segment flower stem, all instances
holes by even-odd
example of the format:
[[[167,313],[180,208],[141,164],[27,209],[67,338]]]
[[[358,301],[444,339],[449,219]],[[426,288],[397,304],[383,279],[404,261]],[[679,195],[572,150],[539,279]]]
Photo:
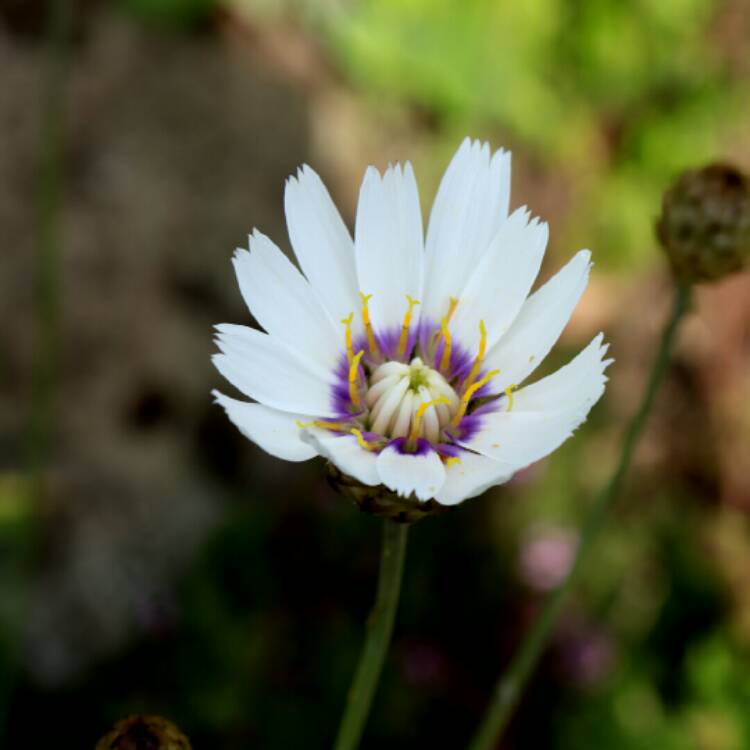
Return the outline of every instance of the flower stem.
[[[38,236],[35,274],[35,302],[37,344],[35,348],[31,382],[32,394],[30,421],[27,438],[28,468],[33,480],[37,480],[49,456],[54,433],[55,381],[57,376],[60,304],[60,264],[65,146],[65,119],[67,103],[67,80],[69,71],[72,16],[71,4],[66,0],[54,0],[47,4],[47,41],[48,51],[47,68],[44,82],[40,148],[38,170],[39,175],[37,201]]]
[[[375,603],[367,621],[367,633],[357,670],[348,694],[346,708],[340,724],[334,750],[355,750],[359,745],[391,638],[400,591],[406,548],[408,524],[384,520],[383,537],[377,593]]]
[[[71,57],[71,43],[74,7],[70,0],[52,0],[41,5],[45,10],[45,41],[46,51],[39,91],[39,138],[36,165],[36,245],[34,259],[34,344],[30,386],[31,401],[25,438],[25,482],[16,489],[9,490],[18,501],[18,509],[5,514],[0,524],[0,545],[2,549],[3,603],[0,620],[0,746],[6,746],[7,728],[16,687],[20,680],[25,626],[39,533],[39,509],[46,466],[49,462],[55,435],[56,382],[58,375],[58,354],[60,306],[60,258],[62,247],[62,219],[64,203],[65,130]]]
[[[492,750],[506,728],[525,687],[542,653],[561,611],[565,596],[576,580],[581,570],[581,564],[604,523],[607,514],[617,498],[634,453],[637,442],[653,405],[656,394],[666,372],[678,326],[689,305],[690,289],[688,285],[678,282],[671,314],[665,326],[640,405],[628,427],[622,445],[619,461],[613,474],[596,499],[584,523],[574,561],[564,580],[548,597],[536,622],[528,633],[506,671],[496,683],[491,703],[470,745],[468,750]]]

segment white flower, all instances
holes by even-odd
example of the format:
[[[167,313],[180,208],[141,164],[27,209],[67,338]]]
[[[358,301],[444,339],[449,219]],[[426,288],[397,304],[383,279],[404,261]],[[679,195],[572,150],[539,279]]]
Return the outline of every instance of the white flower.
[[[241,402],[214,391],[215,397],[241,432],[270,454],[289,461],[304,461],[319,454],[364,485],[385,487],[399,495],[451,505],[477,495],[555,450],[583,421],[604,390],[605,349],[601,333],[564,368],[530,385],[519,388],[545,357],[564,328],[587,283],[591,253],[580,250],[565,267],[530,296],[545,249],[549,228],[521,208],[509,215],[510,153],[465,139],[448,167],[434,201],[425,240],[416,183],[410,163],[388,167],[383,175],[370,166],[361,186],[353,241],[320,178],[307,165],[286,183],[285,206],[290,237],[302,274],[267,237],[256,231],[250,238],[250,251],[238,250],[233,260],[242,296],[264,332],[238,325],[217,326],[219,353],[212,359],[224,378],[257,403]]]

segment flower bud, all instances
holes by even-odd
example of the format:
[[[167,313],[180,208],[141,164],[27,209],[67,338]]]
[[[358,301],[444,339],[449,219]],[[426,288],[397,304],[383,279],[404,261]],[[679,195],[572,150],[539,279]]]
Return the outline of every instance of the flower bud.
[[[327,464],[328,480],[333,488],[356,503],[361,511],[397,522],[404,523],[411,523],[431,515],[436,515],[448,511],[452,507],[442,505],[434,500],[420,501],[412,496],[404,498],[392,492],[383,485],[367,486],[350,476],[343,473],[329,462]]]
[[[744,267],[750,257],[750,179],[737,168],[724,164],[713,164],[701,169],[688,171],[682,174],[677,181],[664,195],[661,216],[657,224],[657,235],[668,256],[676,276],[685,281],[692,282],[717,280]]]
[[[133,715],[116,723],[112,731],[102,738],[96,746],[96,750],[191,750],[190,742],[177,728],[174,724],[159,716]]]

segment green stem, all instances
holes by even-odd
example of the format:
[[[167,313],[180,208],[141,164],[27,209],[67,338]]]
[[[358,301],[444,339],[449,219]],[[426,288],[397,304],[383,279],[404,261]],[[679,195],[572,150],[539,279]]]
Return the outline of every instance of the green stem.
[[[376,600],[367,622],[367,634],[356,673],[349,691],[346,708],[340,724],[334,750],[354,750],[358,747],[370,709],[391,638],[400,591],[406,548],[408,525],[385,520]]]
[[[33,480],[37,480],[49,455],[54,429],[55,387],[59,332],[59,265],[63,188],[64,126],[72,9],[68,0],[54,0],[48,6],[47,33],[49,49],[45,79],[41,129],[38,194],[38,225],[39,229],[35,286],[36,321],[38,342],[35,348],[35,358],[32,375],[32,404],[28,440],[28,468]]]
[[[618,464],[610,479],[600,492],[584,523],[574,561],[564,580],[548,597],[536,622],[525,638],[507,670],[497,682],[490,705],[470,745],[468,750],[490,750],[495,747],[509,721],[527,683],[544,649],[553,628],[561,612],[565,596],[578,577],[581,565],[603,525],[608,512],[617,498],[634,453],[637,442],[653,405],[656,394],[666,372],[678,325],[689,305],[690,289],[685,283],[678,283],[671,314],[665,326],[640,405],[626,431]]]
[[[0,543],[3,549],[3,611],[0,615],[0,745],[4,746],[13,692],[20,675],[23,625],[27,607],[29,586],[37,540],[37,512],[43,479],[42,474],[50,455],[54,432],[55,388],[59,331],[59,259],[61,247],[61,222],[63,203],[64,137],[73,7],[70,0],[53,0],[46,4],[46,40],[47,52],[41,87],[41,114],[36,204],[38,234],[37,239],[34,294],[36,337],[31,377],[31,401],[25,448],[28,488],[24,488],[23,508],[14,519],[6,519],[0,526]]]

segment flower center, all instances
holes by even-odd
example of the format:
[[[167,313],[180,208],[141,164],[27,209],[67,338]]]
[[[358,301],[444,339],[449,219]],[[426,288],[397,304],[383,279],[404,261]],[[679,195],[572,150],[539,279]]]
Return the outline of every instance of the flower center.
[[[511,410],[513,385],[504,388],[504,395],[487,387],[500,370],[484,371],[484,363],[487,341],[487,331],[483,320],[479,321],[480,341],[474,358],[460,344],[454,345],[450,322],[460,300],[449,297],[446,315],[436,324],[422,319],[417,335],[411,330],[413,309],[420,302],[407,294],[407,307],[400,331],[375,331],[371,323],[368,305],[371,295],[361,293],[363,334],[355,339],[352,328],[354,313],[343,319],[346,354],[337,369],[333,396],[337,418],[298,422],[301,428],[313,426],[339,434],[352,434],[363,449],[378,453],[395,440],[407,450],[416,452],[426,443],[436,450],[445,464],[458,460],[456,442],[464,439],[478,428],[477,416],[505,405]]]
[[[420,357],[416,357],[408,364],[395,361],[386,362],[378,366],[369,377],[364,399],[369,411],[369,431],[387,438],[424,438],[433,443],[439,442],[442,430],[448,426],[459,408],[460,400],[456,392],[441,373],[425,364]]]

